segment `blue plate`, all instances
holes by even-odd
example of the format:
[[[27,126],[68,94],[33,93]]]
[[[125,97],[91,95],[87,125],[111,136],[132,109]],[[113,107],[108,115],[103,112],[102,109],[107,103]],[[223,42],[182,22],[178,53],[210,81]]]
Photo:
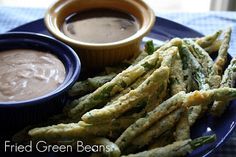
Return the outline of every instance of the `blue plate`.
[[[211,144],[202,147],[192,152],[188,157],[197,157],[201,156],[208,157],[213,154],[213,152],[221,146],[226,140],[230,135],[235,127],[236,113],[236,101],[232,101],[231,104],[221,118],[215,119],[208,115],[197,121],[197,122],[191,129],[191,137],[194,138],[201,136],[215,133],[217,136],[217,141]],[[174,37],[187,38],[185,37],[192,38],[203,36],[198,32],[180,24],[174,22],[160,17],[158,17],[154,26],[151,32],[148,36],[144,38],[144,41],[152,39],[156,43],[165,41],[170,39]],[[43,19],[42,19],[23,25],[10,31],[22,31],[40,33],[52,36],[46,29]],[[233,57],[228,56],[229,60]]]

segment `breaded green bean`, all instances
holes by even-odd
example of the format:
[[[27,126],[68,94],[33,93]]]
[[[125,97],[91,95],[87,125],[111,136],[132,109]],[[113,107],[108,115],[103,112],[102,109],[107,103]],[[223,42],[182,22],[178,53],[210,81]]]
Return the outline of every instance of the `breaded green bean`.
[[[150,95],[147,105],[144,110],[146,112],[148,112],[152,110],[162,102],[167,95],[167,85],[169,81],[169,76],[168,76],[165,81],[158,85],[160,86],[157,91],[154,92],[154,94]],[[172,47],[161,53],[160,52],[160,56],[162,56],[163,60],[161,64],[161,66],[166,66],[170,68],[171,69],[172,64],[174,60],[175,60],[178,53],[178,48],[174,46]]]
[[[81,115],[82,115],[89,110],[101,104],[105,104],[109,101],[111,97],[118,93],[122,91],[136,80],[145,73],[155,67],[159,58],[159,53],[157,52],[150,55],[148,56],[139,62],[138,64],[131,66],[125,70],[120,73],[114,78],[109,82],[108,82],[94,91],[93,93],[89,94],[87,98],[85,100],[81,101],[78,104],[77,100],[73,101],[72,104],[76,104],[74,108],[71,109],[68,113],[69,117],[73,118],[74,119],[80,119]]]
[[[225,71],[223,76],[222,79],[221,83],[220,88],[225,87],[230,87],[232,88],[234,86],[236,77],[236,58],[233,58],[230,63],[229,65]],[[214,102],[212,107],[211,110],[211,114],[215,116],[221,116],[227,107],[229,103],[229,101],[225,100],[223,101],[216,101]]]
[[[170,68],[171,68],[172,62],[175,58],[178,52],[178,47],[174,46],[171,47],[167,49],[168,50],[162,51],[161,50],[160,55],[163,59],[161,65],[162,66],[166,66]]]
[[[149,71],[144,75],[139,78],[132,84],[120,93],[111,99],[112,100],[105,105],[108,106],[110,105],[119,98],[124,95],[128,93],[132,90],[136,88],[142,84],[155,70],[156,69],[153,69]]]
[[[78,123],[71,123],[67,124],[60,124],[44,127],[36,128],[29,130],[28,134],[32,137],[38,139],[62,139],[67,138],[69,139],[85,137],[89,135],[91,135],[90,134],[86,132],[84,128]]]
[[[165,101],[157,107],[152,111],[148,113],[145,117],[138,119],[136,122],[129,126],[115,142],[121,150],[121,151],[125,149],[126,147],[133,139],[146,130],[150,127],[161,118],[168,114],[174,110],[180,107],[185,97],[185,92],[181,92],[177,94]]]
[[[211,46],[217,39],[221,34],[222,32],[222,30],[220,30],[216,31],[214,34],[209,35],[199,38],[195,41],[197,44],[203,48],[205,48]]]
[[[167,85],[169,76],[165,79],[167,80],[159,84],[159,86],[156,91],[152,94],[151,93],[149,99],[148,97],[148,102],[144,110],[146,113],[151,111],[152,110],[162,102],[167,95]],[[173,61],[174,60],[175,60],[177,53],[178,55],[178,51],[177,47],[173,46],[165,51],[161,52],[160,55],[163,59],[161,66],[168,66],[170,68]]]
[[[189,93],[186,94],[184,102],[184,106],[188,107],[191,106],[195,106],[201,104],[206,104],[206,105],[214,101],[229,100],[235,99],[236,97],[236,90],[235,88],[221,87],[223,88],[212,89],[204,91],[205,90],[200,91],[196,91]]]
[[[125,116],[121,117],[117,119],[114,119],[110,121],[105,121],[98,124],[88,124],[82,121],[80,122],[80,126],[84,127],[85,131],[93,135],[100,136],[116,138],[118,136],[128,127],[137,120],[140,116],[138,113],[137,115]]]
[[[200,106],[190,106],[188,109],[188,117],[189,125],[192,126],[196,121],[199,117],[199,116],[202,112],[202,107]]]
[[[183,66],[182,61],[179,55],[179,53],[178,53],[171,66],[170,81],[170,92],[172,96],[176,94],[181,91],[186,91],[186,85],[184,81],[184,77]]]
[[[222,43],[222,41],[220,40],[216,40],[213,44],[203,49],[210,54],[212,54],[214,52],[218,52]]]
[[[80,81],[76,82],[68,92],[69,96],[82,96],[87,94],[95,90],[95,88],[88,83],[88,80],[83,80],[85,81]]]
[[[155,47],[152,40],[151,41],[147,41],[145,44],[145,49],[139,53],[139,55],[137,57],[127,61],[123,62],[121,66],[120,65],[112,67],[105,67],[105,69],[106,73],[110,74],[111,73],[119,73],[126,68],[131,65],[135,65],[136,64],[143,59],[149,55],[153,54],[156,50],[163,46],[164,45],[156,47]],[[175,41],[171,43],[173,43],[173,45],[177,45],[178,45],[178,42]],[[164,50],[169,47],[172,46],[172,45],[169,45],[162,49],[163,50]]]
[[[177,56],[176,60],[174,60],[174,64],[172,65],[170,77],[170,88],[171,96],[172,96],[182,91],[185,91],[186,93],[186,85],[184,81],[183,67],[182,62],[180,58],[180,56]],[[175,134],[175,139],[178,140],[182,140],[189,139],[190,129],[189,123],[187,117],[188,119],[187,111],[184,111],[183,116],[182,116],[177,124]],[[186,108],[185,110],[187,110]]]
[[[98,88],[107,82],[108,82],[113,79],[116,75],[116,73],[110,73],[110,74],[102,76],[97,76],[92,78],[88,78],[87,80],[76,82],[68,92],[69,96],[82,96],[89,93],[94,91],[94,90]]]
[[[98,76],[91,78],[89,78],[87,79],[89,84],[90,85],[96,89],[103,85],[104,84],[112,80],[117,74],[115,73],[110,73],[110,74],[103,76]]]
[[[225,64],[227,61],[227,54],[229,46],[231,36],[231,32],[232,32],[231,28],[229,28],[225,31],[224,36],[224,38],[221,45],[219,50],[218,55],[213,66],[213,72],[219,75],[221,75],[223,73],[223,69]]]
[[[190,49],[192,53],[202,68],[204,73],[205,73],[206,77],[207,76],[211,73],[212,69],[212,67],[214,63],[212,59],[206,51],[197,44],[191,40],[184,40],[184,42],[192,49]]]
[[[181,55],[181,58],[183,66],[183,71],[184,83],[186,86],[186,91],[189,92],[193,90],[193,88],[196,89],[198,88],[194,88],[193,84],[194,82],[192,76],[192,70],[193,69],[189,68],[189,65],[187,61],[187,57],[182,57]]]
[[[136,105],[141,101],[148,98],[148,96],[156,91],[159,86],[157,85],[160,83],[164,81],[169,75],[169,68],[167,67],[160,67],[160,68],[156,70],[139,86],[135,89],[126,94],[115,101],[111,105],[103,107],[104,108],[99,109],[95,109],[86,113],[82,116],[83,121],[94,124],[95,123],[102,120],[106,120],[116,118],[118,117],[125,112],[132,108]]]
[[[155,50],[155,48],[152,40],[148,41],[145,43],[145,53],[146,51],[149,55],[152,54]]]
[[[164,101],[167,96],[168,92],[167,90],[168,80],[167,80],[165,81],[164,81],[160,84],[159,85],[157,92],[156,90],[155,93],[151,96],[149,97],[148,102],[145,108],[143,109],[144,113],[147,113],[153,110],[154,109]]]
[[[130,146],[126,148],[126,152],[130,153],[134,152],[139,149],[144,147],[146,145],[150,144],[151,141],[156,138],[163,134],[165,132],[169,130],[174,127],[177,122],[180,118],[181,114],[183,111],[183,110],[184,109],[180,108],[176,110],[175,110],[165,117],[164,117],[154,124],[146,131],[139,135],[135,138],[133,139],[131,144]]]
[[[93,139],[90,139],[90,142],[94,145],[100,145],[105,146],[106,149],[104,150],[103,148],[103,152],[99,152],[102,154],[99,154],[103,157],[120,157],[121,153],[118,146],[114,143],[109,140],[110,139],[99,137],[97,137]]]
[[[77,99],[73,100],[75,102],[73,103],[68,103],[64,106],[63,111],[65,114],[66,116],[68,112],[72,109],[78,104],[82,101],[85,101],[89,95],[90,94],[87,94]],[[74,119],[69,118],[72,120]],[[77,120],[76,120],[77,122],[79,121]]]
[[[182,141],[178,141],[164,147],[152,149],[152,150],[141,152],[136,154],[132,154],[125,156],[121,156],[124,157],[178,157],[188,155],[186,154],[190,153],[197,148],[202,146],[203,145],[214,142],[216,140],[216,136],[214,135],[210,135],[212,136],[205,136],[197,138],[193,140],[190,139]]]
[[[189,115],[188,117],[188,112],[187,108],[185,108],[181,116],[181,117],[177,123],[175,132],[174,136],[175,134],[175,139],[176,141],[180,141],[190,139],[190,127],[188,119]]]
[[[115,119],[111,121],[100,122],[102,123],[94,125],[86,123],[82,121],[75,123],[61,124],[44,127],[42,127],[31,129],[32,127],[31,128],[27,129],[27,131],[30,129],[29,134],[32,137],[42,139],[62,139],[67,138],[71,139],[76,138],[82,138],[88,136],[95,136],[114,137],[118,132],[119,134],[123,131],[130,125],[134,122],[139,118],[139,115],[131,115],[133,116],[121,117],[119,119]],[[16,136],[16,139],[19,139],[18,136]]]
[[[153,140],[153,143],[152,143],[148,146],[148,150],[154,149],[156,148],[163,147],[174,142],[175,140],[173,134],[173,130],[169,130],[165,132],[157,138]]]
[[[127,68],[132,65],[135,65],[140,61],[149,55],[147,52],[143,51],[142,51],[137,57],[130,60],[126,60],[121,63],[118,65],[110,67],[105,67],[105,70],[106,74],[115,73],[117,74],[121,72]]]
[[[209,86],[207,82],[206,81],[206,77],[203,71],[203,70],[200,65],[196,59],[191,53],[187,46],[186,45],[182,45],[180,48],[180,54],[183,62],[187,62],[184,64],[188,64],[192,69],[193,77],[194,79],[197,83],[199,87],[199,89],[201,89],[205,90],[209,89]]]

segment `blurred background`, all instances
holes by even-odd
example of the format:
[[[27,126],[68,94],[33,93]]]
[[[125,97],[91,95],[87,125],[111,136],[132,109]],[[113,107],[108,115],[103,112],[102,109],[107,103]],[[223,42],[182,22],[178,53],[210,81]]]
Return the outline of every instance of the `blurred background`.
[[[165,3],[163,3],[163,0],[145,0],[148,4],[154,8],[159,11],[165,11],[170,12],[174,11],[191,12],[205,12],[213,10],[222,11],[235,11],[236,9],[236,0],[165,0]],[[29,7],[46,8],[51,4],[57,0],[0,0],[0,5],[3,6],[10,6],[25,7]]]

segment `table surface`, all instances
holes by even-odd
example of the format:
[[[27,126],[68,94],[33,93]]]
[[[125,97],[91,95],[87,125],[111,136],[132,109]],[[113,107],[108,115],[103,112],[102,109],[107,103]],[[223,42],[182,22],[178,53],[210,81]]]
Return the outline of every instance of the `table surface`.
[[[165,12],[156,12],[156,15],[161,17],[166,18],[187,26],[196,30],[204,34],[210,34],[219,29],[223,29],[228,27],[232,27],[232,34],[231,43],[230,47],[229,52],[232,56],[236,56],[236,12],[218,12],[196,13],[172,12],[167,13]],[[4,7],[0,7],[0,33],[3,33],[16,27],[21,25],[43,17],[46,9],[28,8],[22,8]],[[217,157],[231,157],[235,156],[236,152],[236,129],[230,139],[212,156]]]

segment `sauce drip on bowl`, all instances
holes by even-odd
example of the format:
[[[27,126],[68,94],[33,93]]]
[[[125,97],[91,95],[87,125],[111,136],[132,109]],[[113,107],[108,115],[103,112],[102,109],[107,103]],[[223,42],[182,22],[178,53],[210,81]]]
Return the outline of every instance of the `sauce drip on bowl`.
[[[139,29],[139,24],[136,18],[133,16],[129,14],[122,12],[114,10],[106,9],[92,9],[94,10],[89,10],[77,13],[70,16],[66,19],[62,27],[62,30],[66,36],[67,36],[78,41],[86,42],[91,43],[107,43],[119,41],[129,37],[135,34]]]
[[[0,52],[0,101],[15,101],[26,100],[42,96],[54,90],[64,81],[65,77],[65,68],[63,64],[57,57],[50,53],[35,50],[23,49],[16,49],[10,50]]]

